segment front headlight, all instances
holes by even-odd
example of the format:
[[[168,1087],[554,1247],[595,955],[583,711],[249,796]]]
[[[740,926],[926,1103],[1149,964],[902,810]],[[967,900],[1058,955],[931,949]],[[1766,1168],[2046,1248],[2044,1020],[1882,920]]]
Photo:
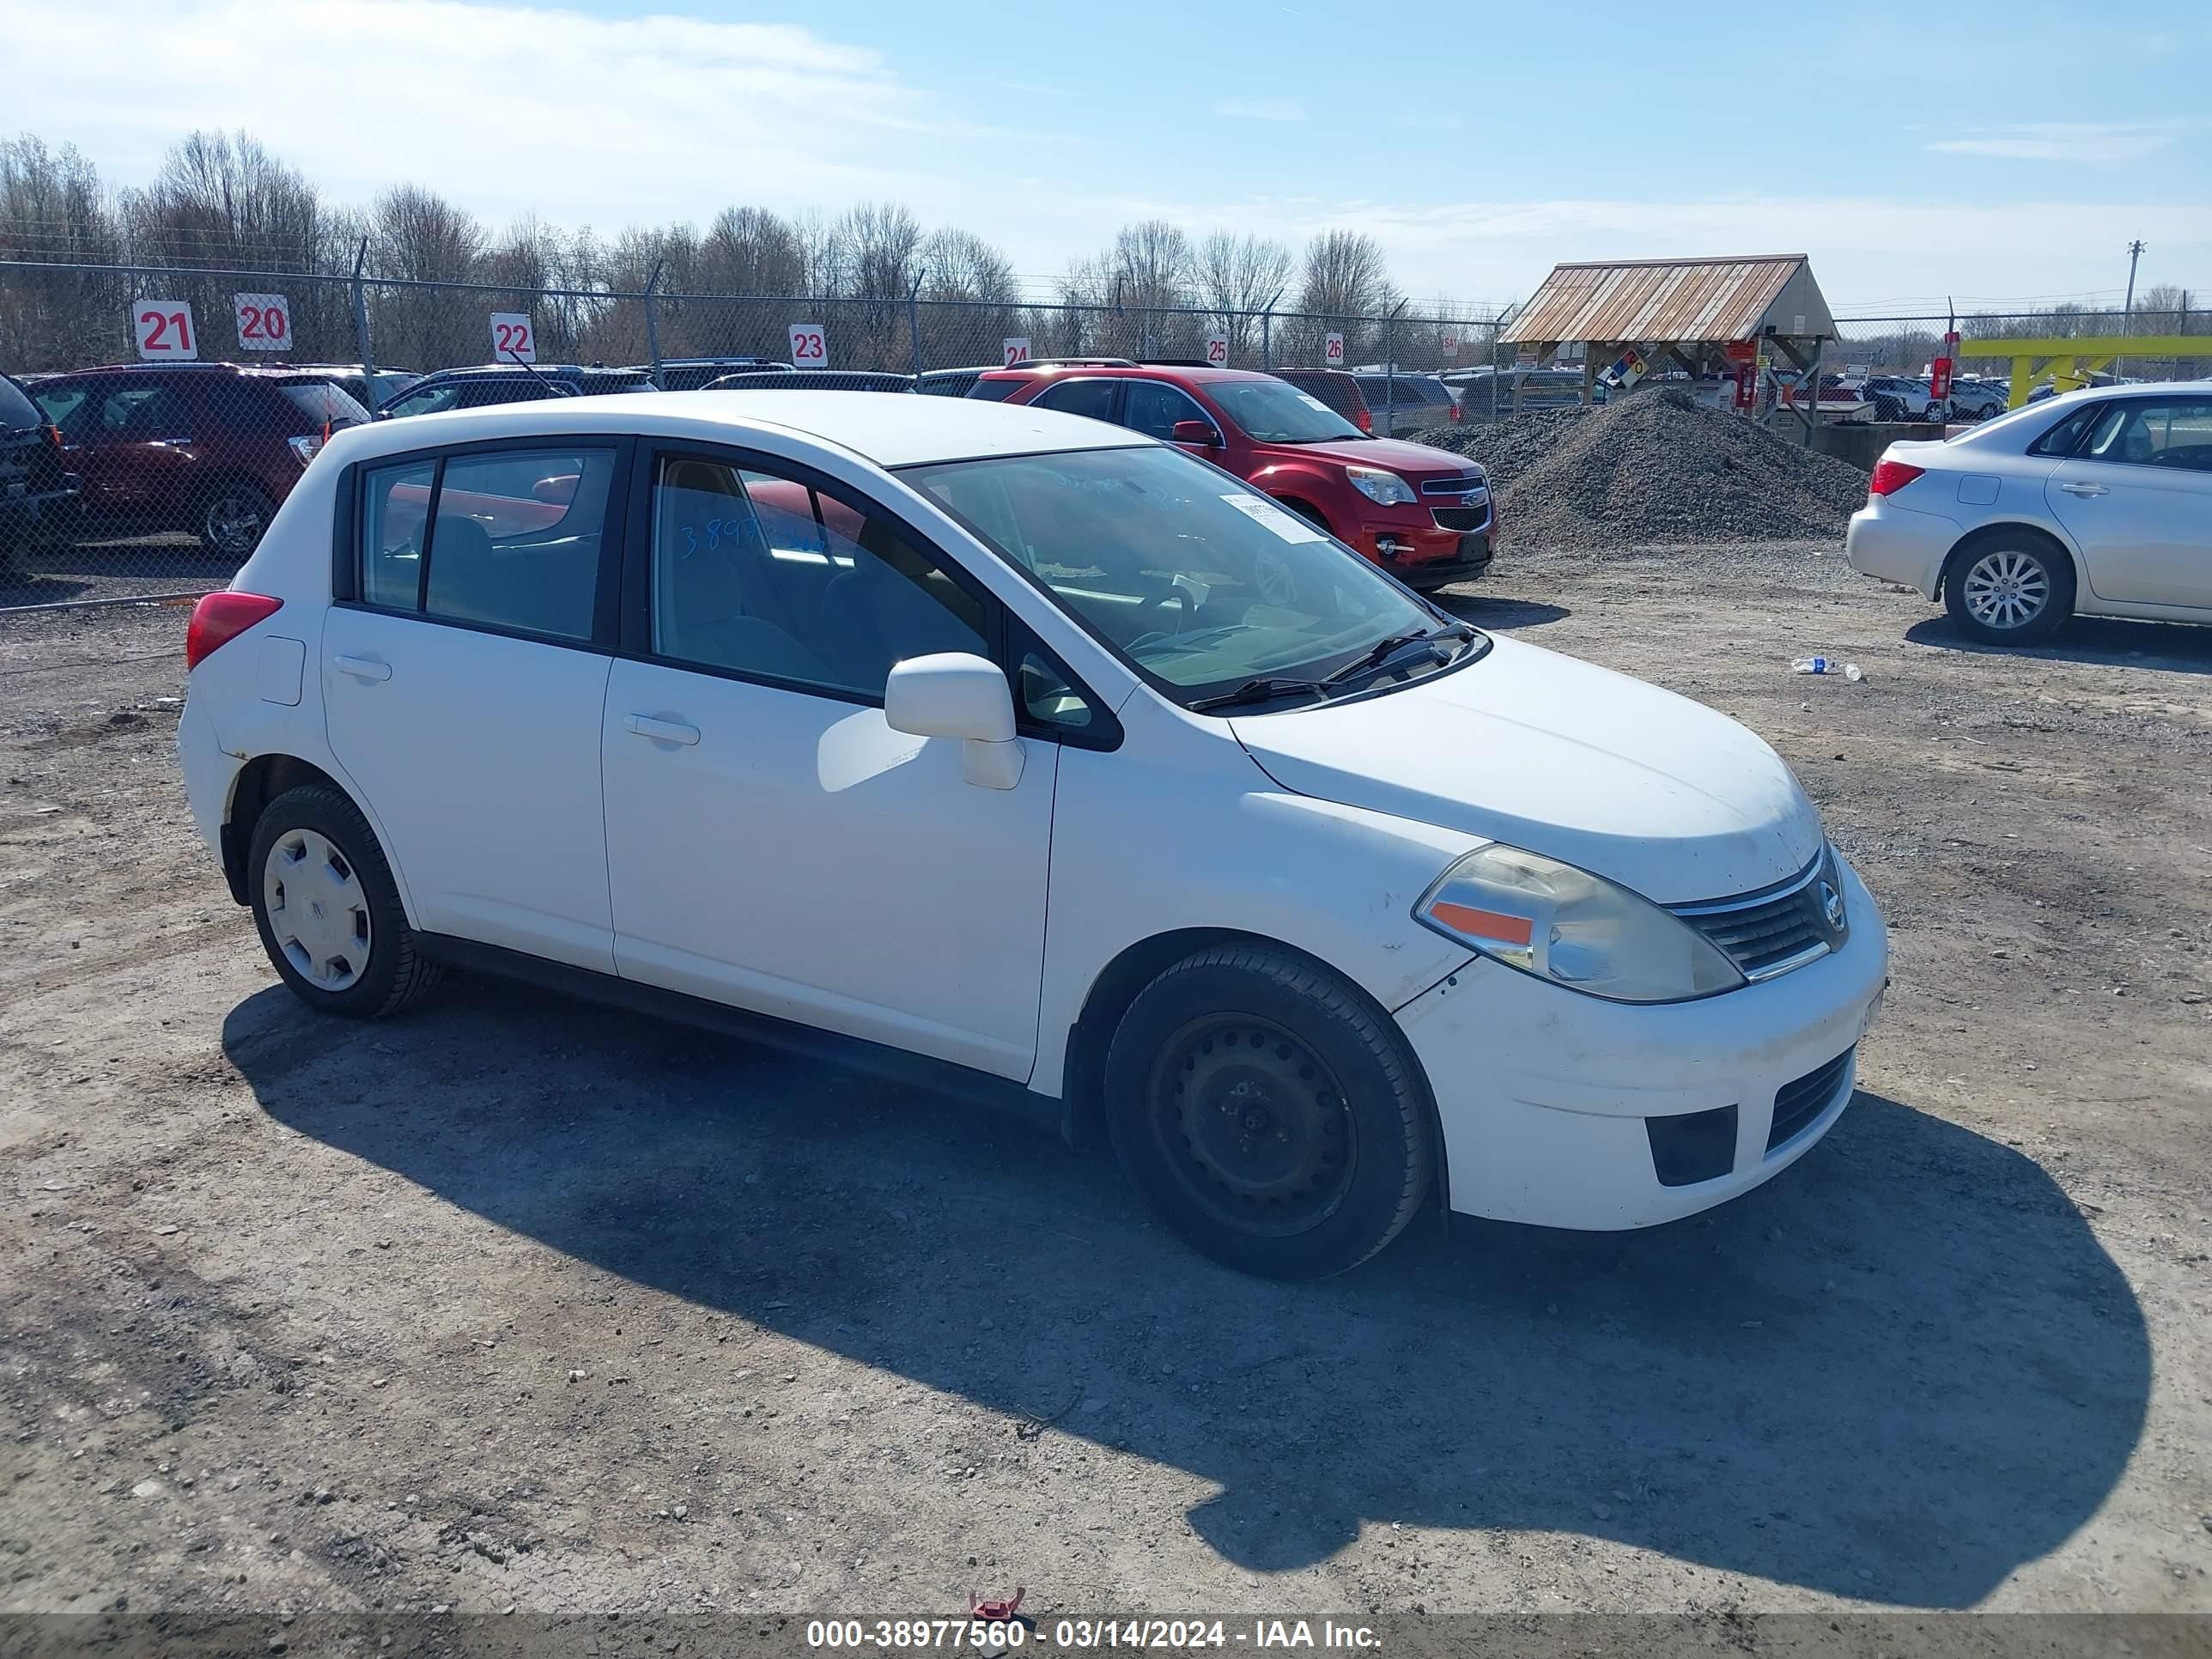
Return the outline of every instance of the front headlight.
[[[1747,982],[1729,959],[1708,939],[1672,914],[1613,882],[1547,857],[1494,842],[1460,859],[1426,892],[1413,910],[1416,921],[1506,965],[1592,996],[1626,1002],[1652,1003],[1686,1000],[1735,988]]]
[[[1346,472],[1352,486],[1379,506],[1411,505],[1418,499],[1414,491],[1401,477],[1384,470],[1358,466],[1348,466]]]

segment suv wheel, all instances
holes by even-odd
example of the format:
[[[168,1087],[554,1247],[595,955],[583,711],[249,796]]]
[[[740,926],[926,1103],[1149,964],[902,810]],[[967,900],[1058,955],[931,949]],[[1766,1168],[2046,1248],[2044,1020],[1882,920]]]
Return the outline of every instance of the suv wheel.
[[[1989,644],[2025,644],[2049,637],[2072,615],[2075,584],[2070,561],[2057,548],[2030,534],[2000,535],[1980,542],[1954,556],[1945,580],[1946,607],[1954,622],[1970,637]]]
[[[204,503],[198,529],[201,541],[212,553],[243,560],[255,550],[274,513],[275,504],[264,490],[248,482],[235,479],[216,486]]]
[[[1128,1177],[1170,1228],[1200,1252],[1241,1271],[1279,1279],[1313,1279],[1352,1269],[1393,1241],[1430,1190],[1434,1162],[1430,1111],[1418,1068],[1389,1018],[1352,987],[1311,963],[1267,947],[1231,945],[1201,951],[1164,970],[1133,1001],[1109,1045],[1106,1073],[1108,1116],[1115,1148]]]
[[[349,1018],[377,1018],[404,1009],[432,988],[441,975],[438,966],[419,952],[417,936],[408,925],[389,868],[367,820],[347,795],[329,784],[310,784],[288,791],[266,806],[253,830],[248,866],[252,913],[265,952],[287,986],[313,1010]]]

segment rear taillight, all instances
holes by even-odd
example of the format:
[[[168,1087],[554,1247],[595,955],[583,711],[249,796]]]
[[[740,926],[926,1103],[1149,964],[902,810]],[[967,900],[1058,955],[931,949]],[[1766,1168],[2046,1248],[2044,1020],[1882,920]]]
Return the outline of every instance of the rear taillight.
[[[275,613],[283,604],[280,599],[241,592],[219,591],[205,595],[197,603],[188,626],[185,649],[188,672],[226,643]]]
[[[58,452],[65,448],[65,441],[63,432],[57,425],[48,424],[43,429],[46,439],[51,447]]]
[[[1873,496],[1887,496],[1922,476],[1925,469],[1893,459],[1884,459],[1876,463],[1869,481],[1869,494]]]
[[[1457,422],[1462,420],[1462,409],[1461,404],[1457,403],[1450,404],[1449,421],[1453,422]]]
[[[1372,435],[1372,414],[1364,407],[1356,412],[1354,418],[1355,423],[1363,433]]]
[[[314,434],[295,436],[288,440],[289,446],[303,467],[312,462],[323,447],[327,436],[327,433],[320,435]]]

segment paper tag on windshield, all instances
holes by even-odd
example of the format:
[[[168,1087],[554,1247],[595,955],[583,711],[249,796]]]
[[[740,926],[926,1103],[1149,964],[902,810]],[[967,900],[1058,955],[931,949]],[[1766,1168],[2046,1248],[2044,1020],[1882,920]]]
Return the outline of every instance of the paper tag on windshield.
[[[1304,520],[1259,495],[1238,493],[1221,495],[1220,499],[1267,528],[1285,542],[1297,543],[1324,540],[1324,534]]]

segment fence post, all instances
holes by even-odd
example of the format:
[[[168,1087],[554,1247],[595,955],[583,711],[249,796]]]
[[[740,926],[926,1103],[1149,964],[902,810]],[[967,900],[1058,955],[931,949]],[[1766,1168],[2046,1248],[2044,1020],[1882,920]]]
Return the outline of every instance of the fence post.
[[[1407,301],[1402,299],[1385,319],[1385,429],[1384,436],[1395,436],[1395,331],[1396,320]]]
[[[657,327],[657,289],[664,270],[665,260],[657,258],[643,293],[643,302],[653,382],[657,388],[661,385],[663,362]]]
[[[927,275],[926,268],[915,274],[908,290],[908,303],[912,368],[915,392],[920,392],[920,380],[924,370],[924,356],[919,326],[918,292]]]
[[[1272,373],[1273,367],[1272,347],[1272,330],[1273,311],[1261,313],[1261,318],[1262,331],[1261,353],[1261,372]]]
[[[368,393],[372,411],[378,400],[374,380],[374,368],[364,292],[363,274],[368,240],[364,235],[357,249],[351,284],[351,295],[359,355],[363,374],[364,388]]]

